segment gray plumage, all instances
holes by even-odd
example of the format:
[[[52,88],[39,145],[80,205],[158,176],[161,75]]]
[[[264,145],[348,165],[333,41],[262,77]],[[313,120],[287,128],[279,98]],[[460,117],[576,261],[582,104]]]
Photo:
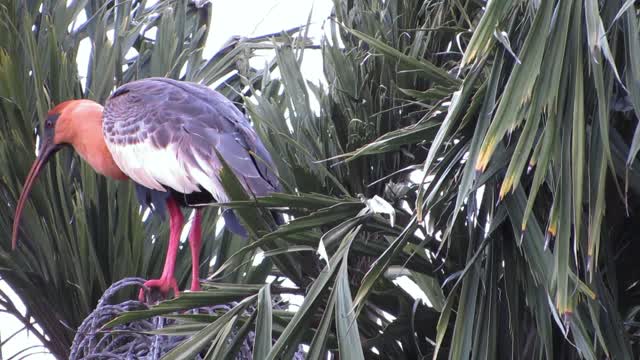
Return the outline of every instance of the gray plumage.
[[[216,150],[224,159],[250,195],[262,196],[281,190],[271,157],[247,120],[234,104],[219,93],[203,85],[164,78],[149,78],[126,84],[118,88],[106,102],[103,117],[103,132],[108,147],[116,163],[122,171],[140,186],[160,192],[176,192],[182,194],[194,194],[207,190],[217,202],[225,202],[230,200],[222,188],[219,178],[221,164],[216,154]]]

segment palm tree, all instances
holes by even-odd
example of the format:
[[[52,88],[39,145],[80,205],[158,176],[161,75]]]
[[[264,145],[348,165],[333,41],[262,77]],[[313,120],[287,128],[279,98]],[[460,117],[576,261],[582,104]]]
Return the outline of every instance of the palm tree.
[[[142,77],[161,76],[185,79],[209,84],[225,79],[219,90],[232,99],[239,100],[245,79],[259,81],[260,77],[251,68],[238,66],[247,62],[254,50],[273,47],[273,36],[230,41],[221,51],[209,58],[203,58],[202,53],[211,16],[211,5],[188,1],[158,1],[151,5],[142,0],[124,1],[34,1],[8,0],[0,3],[0,166],[0,276],[20,297],[28,309],[27,315],[22,314],[7,294],[0,292],[0,310],[14,314],[57,358],[67,358],[75,329],[92,310],[105,289],[112,283],[124,277],[135,275],[149,277],[159,274],[165,247],[167,226],[153,217],[143,220],[130,184],[110,182],[94,173],[70,152],[63,152],[48,168],[32,197],[21,227],[21,246],[13,253],[9,242],[15,204],[34,153],[36,138],[34,134],[48,108],[64,100],[83,97],[103,102],[115,86]],[[208,262],[216,252],[233,249],[233,244],[226,241],[209,241],[204,249],[202,261]],[[215,235],[216,211],[207,213],[205,235],[213,239]],[[87,68],[77,68],[76,61],[81,45],[90,49]],[[189,262],[178,261],[181,285],[187,284]],[[11,334],[2,333],[7,342]]]
[[[275,67],[237,77],[247,114],[274,157],[286,191],[257,201],[244,194],[233,175],[223,170],[223,182],[251,236],[247,244],[224,232],[220,244],[204,251],[215,257],[203,295],[186,294],[142,312],[125,314],[110,325],[205,304],[237,304],[225,313],[197,319],[178,315],[174,329],[188,325],[192,335],[165,358],[189,358],[198,353],[234,355],[233,348],[252,328],[255,332],[254,359],[290,358],[300,344],[308,345],[307,358],[379,359],[636,358],[640,352],[637,341],[640,269],[634,264],[640,249],[633,241],[640,192],[636,158],[640,145],[636,110],[640,104],[640,40],[637,13],[633,1],[495,1],[335,0],[335,13],[321,47],[327,86],[306,82],[299,68],[306,50],[294,39],[275,44]],[[56,282],[39,276],[37,254],[67,251],[70,260],[79,249],[92,249],[98,233],[110,238],[107,246],[127,247],[146,260],[159,247],[134,241],[159,231],[154,222],[141,223],[131,204],[131,190],[99,179],[82,166],[72,181],[61,175],[77,164],[70,157],[57,162],[45,184],[50,191],[36,192],[26,238],[35,245],[18,254],[2,253],[2,276],[16,288],[34,278],[51,287]],[[22,117],[21,110],[1,108],[14,119],[2,132],[3,193],[3,204],[13,204],[28,162],[8,161],[8,149],[32,157],[32,126],[38,117]],[[95,289],[95,296],[120,275],[147,273],[105,260],[100,269],[112,269],[99,286],[77,282],[73,291]],[[121,235],[90,227],[91,221],[69,223],[68,218],[89,219],[106,214],[129,230]],[[295,312],[272,309],[272,295],[305,294]],[[272,232],[261,213],[267,208],[277,208],[289,214],[289,223]],[[93,194],[106,193],[104,199],[117,190],[118,202],[105,209],[87,205]],[[0,219],[7,249],[11,206]],[[75,196],[71,204],[66,197],[44,198],[54,190]],[[426,301],[417,298],[406,282],[419,289]],[[42,84],[23,71],[24,83]],[[320,247],[323,257],[315,262],[310,254]],[[42,59],[28,54],[20,59]],[[113,86],[105,84],[104,97]]]

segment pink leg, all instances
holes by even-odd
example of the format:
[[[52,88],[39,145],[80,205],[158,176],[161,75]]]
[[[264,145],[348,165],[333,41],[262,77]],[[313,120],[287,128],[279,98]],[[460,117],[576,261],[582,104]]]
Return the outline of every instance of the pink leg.
[[[146,281],[144,285],[150,288],[157,288],[163,296],[167,297],[169,290],[173,290],[174,296],[178,296],[179,292],[176,280],[174,275],[175,265],[183,222],[183,215],[177,203],[172,197],[167,200],[167,206],[170,217],[170,235],[166,258],[162,274],[160,279],[154,279]],[[140,301],[144,301],[144,292],[142,289],[139,294]]]
[[[191,251],[192,265],[192,270],[191,291],[200,291],[199,270],[199,261],[201,245],[201,217],[202,209],[196,209],[195,214],[190,232],[189,239],[190,247]]]

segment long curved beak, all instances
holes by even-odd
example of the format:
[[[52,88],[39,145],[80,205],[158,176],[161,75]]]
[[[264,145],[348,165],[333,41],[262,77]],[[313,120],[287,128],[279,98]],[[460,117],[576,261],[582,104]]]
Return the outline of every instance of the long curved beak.
[[[17,205],[13,223],[12,234],[12,249],[15,250],[17,242],[18,233],[21,214],[25,206],[27,199],[35,180],[43,167],[47,162],[51,156],[61,148],[61,145],[54,144],[52,140],[45,141],[41,147],[40,153],[33,164],[28,174],[20,197]]]

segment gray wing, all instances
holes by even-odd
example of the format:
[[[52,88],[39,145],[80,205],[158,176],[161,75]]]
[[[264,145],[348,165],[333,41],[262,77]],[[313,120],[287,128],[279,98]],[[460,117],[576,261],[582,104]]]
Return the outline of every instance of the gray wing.
[[[129,83],[118,88],[107,101],[104,112],[103,131],[107,145],[119,167],[133,180],[141,185],[154,190],[166,191],[168,187],[183,193],[199,192],[201,187],[210,192],[218,202],[230,201],[220,184],[219,173],[221,166],[215,150],[221,155],[250,194],[262,196],[280,189],[272,158],[242,113],[227,99],[217,92],[202,85],[163,78],[150,78]]]

